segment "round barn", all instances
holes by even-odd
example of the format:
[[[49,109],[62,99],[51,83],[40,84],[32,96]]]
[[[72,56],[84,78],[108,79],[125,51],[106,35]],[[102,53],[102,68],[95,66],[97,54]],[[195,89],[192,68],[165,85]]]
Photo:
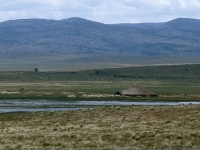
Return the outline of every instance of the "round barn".
[[[135,85],[127,89],[123,90],[120,92],[117,91],[114,95],[128,96],[135,97],[157,97],[159,96],[155,93],[146,89],[135,84]]]

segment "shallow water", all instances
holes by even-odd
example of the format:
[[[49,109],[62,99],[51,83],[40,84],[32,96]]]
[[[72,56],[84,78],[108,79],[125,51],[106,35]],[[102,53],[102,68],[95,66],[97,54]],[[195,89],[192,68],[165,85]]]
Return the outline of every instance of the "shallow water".
[[[162,105],[166,106],[169,105],[173,106],[176,105],[187,105],[191,103],[192,104],[200,104],[200,102],[189,102],[191,101],[185,102],[187,101],[181,102],[177,102],[157,101],[146,101],[148,100],[142,101],[127,102],[125,101],[67,101],[49,100],[0,100],[0,113],[17,112],[28,112],[47,111],[52,111],[71,110],[85,109],[103,106],[114,106],[133,105],[145,105],[149,106]]]

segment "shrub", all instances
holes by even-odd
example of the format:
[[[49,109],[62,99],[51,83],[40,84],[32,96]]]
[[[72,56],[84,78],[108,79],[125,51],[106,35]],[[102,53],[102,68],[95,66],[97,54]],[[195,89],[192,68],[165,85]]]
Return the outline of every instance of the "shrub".
[[[179,135],[178,134],[177,139],[182,139],[182,137],[183,136]]]
[[[34,68],[34,72],[39,72],[38,68]]]
[[[50,143],[46,142],[45,141],[42,145],[43,147],[47,147],[51,145]]]

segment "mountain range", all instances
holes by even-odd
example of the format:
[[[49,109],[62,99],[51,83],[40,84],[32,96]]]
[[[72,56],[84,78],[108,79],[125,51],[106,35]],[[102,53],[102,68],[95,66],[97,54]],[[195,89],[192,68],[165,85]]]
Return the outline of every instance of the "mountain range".
[[[0,23],[0,53],[35,52],[43,53],[44,52],[56,53],[68,55],[96,54],[111,55],[122,55],[145,56],[200,56],[200,20],[196,19],[182,18],[178,18],[167,22],[153,23],[137,23],[105,24],[92,21],[80,18],[74,17],[69,19],[59,20],[32,19],[8,20]]]

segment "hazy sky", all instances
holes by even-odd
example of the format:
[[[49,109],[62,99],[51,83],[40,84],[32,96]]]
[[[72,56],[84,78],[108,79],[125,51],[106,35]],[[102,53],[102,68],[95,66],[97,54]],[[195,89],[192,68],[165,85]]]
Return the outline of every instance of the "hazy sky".
[[[72,17],[79,17],[87,19],[104,23],[127,23],[150,22],[159,22],[168,21],[179,17],[186,18],[191,18],[200,19],[200,0],[0,0],[0,22],[7,20],[20,19],[33,18],[56,19],[56,20],[65,19]]]

